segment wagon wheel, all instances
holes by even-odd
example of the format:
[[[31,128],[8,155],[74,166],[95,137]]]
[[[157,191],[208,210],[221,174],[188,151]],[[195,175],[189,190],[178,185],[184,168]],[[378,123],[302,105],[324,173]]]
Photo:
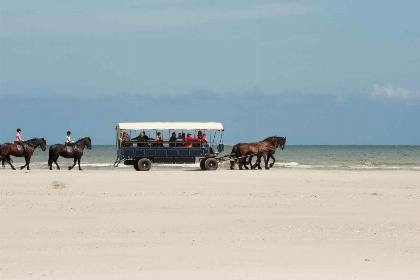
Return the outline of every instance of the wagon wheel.
[[[205,162],[205,166],[206,170],[216,170],[218,167],[218,161],[214,158],[208,158]]]
[[[143,158],[138,161],[137,166],[140,171],[149,171],[151,167],[151,162],[150,160],[146,158]]]
[[[200,167],[202,170],[206,170],[205,163],[205,159],[201,159],[200,162]]]

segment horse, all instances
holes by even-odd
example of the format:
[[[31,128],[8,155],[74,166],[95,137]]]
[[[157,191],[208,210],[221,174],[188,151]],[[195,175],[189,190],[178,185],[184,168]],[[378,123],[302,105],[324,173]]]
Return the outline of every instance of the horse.
[[[276,160],[274,156],[276,149],[276,148],[280,147],[283,151],[286,143],[286,137],[275,137],[277,138],[277,142],[274,148],[270,148],[263,151],[257,155],[257,159],[256,163],[252,166],[252,170],[258,167],[258,169],[262,169],[260,165],[261,163],[261,157],[264,157],[265,163],[265,168],[268,169],[272,167],[273,167]],[[269,168],[268,167],[268,163],[270,159],[272,157],[273,161],[274,162],[270,163]]]
[[[242,158],[238,160],[239,168],[241,171],[244,164],[246,169],[248,169],[246,165],[247,164],[246,159],[249,156],[248,164],[251,164],[251,169],[253,166],[251,162],[253,156],[259,154],[263,151],[270,149],[275,149],[277,142],[277,136],[273,136],[267,138],[262,141],[250,143],[238,143],[234,155],[239,158],[240,157]],[[234,165],[236,161],[231,161],[230,169],[234,169]],[[267,155],[263,155],[265,160]],[[268,166],[265,167],[268,169]],[[232,153],[234,152],[232,149]]]
[[[249,143],[239,143],[235,145],[234,145],[231,152],[230,156],[231,158],[240,157],[240,158],[233,160],[231,160],[231,164],[230,169],[233,170],[234,168],[235,163],[238,163],[240,170],[242,170],[242,166],[244,166],[248,171],[248,163],[252,168],[252,163],[251,161],[253,156],[251,154],[249,157],[245,156],[245,155],[242,157],[239,152],[239,151],[241,148],[241,146],[251,144]],[[248,157],[248,161],[247,160]]]
[[[74,151],[68,151],[66,147],[72,147],[67,145],[59,144],[52,145],[49,150],[49,157],[48,161],[49,169],[52,170],[52,163],[54,162],[56,165],[58,170],[61,170],[57,162],[58,157],[61,156],[65,158],[73,158],[74,162],[73,166],[69,166],[68,169],[70,170],[76,165],[76,161],[78,162],[79,170],[83,170],[80,166],[80,161],[83,154],[84,149],[86,146],[88,150],[92,149],[90,136],[80,139],[74,143]]]
[[[35,149],[40,146],[43,152],[46,150],[46,140],[43,138],[35,138],[25,141],[24,145],[27,147],[24,147],[20,144],[5,143],[0,146],[0,158],[2,161],[2,165],[5,166],[4,163],[5,161],[11,166],[14,171],[15,169],[11,162],[10,156],[21,157],[25,157],[25,165],[20,168],[21,170],[27,167],[27,170],[30,170],[30,159],[33,154]],[[18,148],[18,145],[23,147],[20,151]]]

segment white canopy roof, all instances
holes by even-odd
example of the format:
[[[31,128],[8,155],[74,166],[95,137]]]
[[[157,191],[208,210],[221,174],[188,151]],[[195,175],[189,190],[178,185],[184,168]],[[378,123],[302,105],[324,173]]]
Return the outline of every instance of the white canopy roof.
[[[211,122],[145,122],[141,123],[118,123],[115,130],[215,130],[224,131],[222,123]]]

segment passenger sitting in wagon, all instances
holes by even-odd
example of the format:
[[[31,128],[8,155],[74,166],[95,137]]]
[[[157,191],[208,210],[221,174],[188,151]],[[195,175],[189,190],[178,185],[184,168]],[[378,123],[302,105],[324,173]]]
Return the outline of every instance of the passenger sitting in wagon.
[[[178,136],[176,140],[178,142],[179,142],[181,143],[177,143],[176,146],[177,147],[182,147],[185,145],[183,144],[185,137],[185,133],[178,133]]]
[[[168,140],[170,141],[169,146],[171,147],[175,147],[176,145],[176,143],[175,143],[177,140],[176,134],[177,133],[173,132],[171,138]]]
[[[208,141],[206,139],[206,134],[203,134],[201,138],[201,142],[204,144],[208,144]]]
[[[186,139],[185,137],[185,142],[187,142],[200,141],[200,139],[191,137],[191,133],[188,133]],[[185,147],[192,147],[192,143],[185,143],[184,146]]]
[[[136,141],[138,142],[137,145],[138,147],[142,147],[147,146],[147,143],[146,143],[150,138],[146,135],[144,131],[142,132],[141,132],[139,136],[135,138],[131,139]]]
[[[163,134],[162,136],[161,132],[157,132],[157,136],[154,140],[153,142],[162,142],[160,143],[156,143],[152,145],[154,146],[163,147]]]
[[[122,147],[131,147],[132,145],[131,143],[127,143],[131,141],[131,139],[128,134],[127,132],[123,132],[123,135],[121,139],[120,137],[120,142],[122,145]]]
[[[197,137],[195,137],[199,139],[199,142],[201,140],[203,135],[201,131],[198,131]],[[200,147],[200,143],[198,142],[199,143],[195,143],[194,142],[193,147]]]

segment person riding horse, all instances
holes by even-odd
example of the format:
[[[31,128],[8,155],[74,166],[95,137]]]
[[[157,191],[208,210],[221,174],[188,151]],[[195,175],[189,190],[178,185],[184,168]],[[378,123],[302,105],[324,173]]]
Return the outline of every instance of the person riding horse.
[[[18,145],[22,145],[20,146],[22,147],[24,152],[26,153],[28,152],[27,148],[25,144],[25,142],[21,137],[21,129],[19,128],[18,127],[16,137],[14,143]]]
[[[25,157],[25,165],[20,167],[22,169],[26,167],[30,170],[29,166],[31,157],[33,155],[34,151],[37,147],[41,147],[42,151],[46,151],[46,142],[44,138],[34,138],[26,141],[22,143],[22,139],[19,137],[20,142],[16,141],[14,144],[10,143],[5,143],[0,146],[0,159],[2,163],[6,162],[14,169],[15,169],[9,156],[21,157]],[[26,150],[21,149],[17,148],[23,144]]]
[[[68,151],[66,145],[58,144],[52,145],[49,150],[49,155],[48,164],[51,171],[52,169],[52,165],[54,162],[59,170],[60,168],[57,162],[59,156],[66,158],[73,158],[74,160],[73,165],[68,167],[69,171],[75,166],[77,161],[80,170],[82,170],[80,163],[82,157],[84,152],[84,148],[87,147],[88,150],[92,149],[92,146],[90,137],[86,137],[81,139],[80,139],[74,143],[75,148],[73,152]]]

